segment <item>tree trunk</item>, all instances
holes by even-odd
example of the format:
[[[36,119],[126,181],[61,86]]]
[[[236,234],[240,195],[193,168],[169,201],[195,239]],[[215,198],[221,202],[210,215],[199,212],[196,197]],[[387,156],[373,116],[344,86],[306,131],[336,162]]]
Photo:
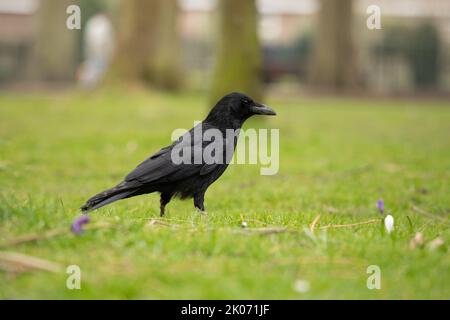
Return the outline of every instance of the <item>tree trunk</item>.
[[[178,13],[179,15],[177,0],[161,0],[163,3],[159,17],[160,20],[159,25],[160,29],[159,34],[159,39],[157,45],[157,49],[153,59],[150,63],[149,68],[152,72],[153,76],[150,80],[158,87],[169,90],[176,90],[181,86],[180,53],[180,41],[178,31]]]
[[[318,32],[315,41],[312,70],[311,74],[313,84],[331,89],[343,89],[351,87],[355,84],[355,75],[353,51],[352,40],[351,20],[352,16],[352,0],[321,0],[321,7],[318,18]]]
[[[108,77],[114,81],[129,82],[142,82],[168,89],[178,89],[180,78],[178,52],[178,34],[177,30],[178,10],[176,0],[122,0],[118,27],[118,42],[117,51]]]
[[[64,0],[41,0],[36,17],[36,26],[37,30],[34,48],[33,49],[33,64],[31,72],[35,79],[47,81],[69,81],[74,80],[77,64],[79,30],[69,30],[66,26],[66,21],[69,16],[66,12],[67,7],[73,4],[77,4],[76,1]]]
[[[216,101],[226,94],[235,91],[239,91],[247,94],[260,101],[262,94],[261,74],[262,60],[261,50],[257,31],[258,23],[258,15],[255,0],[219,0],[219,21],[218,40],[216,58],[216,62],[214,71],[210,96],[212,101]]]

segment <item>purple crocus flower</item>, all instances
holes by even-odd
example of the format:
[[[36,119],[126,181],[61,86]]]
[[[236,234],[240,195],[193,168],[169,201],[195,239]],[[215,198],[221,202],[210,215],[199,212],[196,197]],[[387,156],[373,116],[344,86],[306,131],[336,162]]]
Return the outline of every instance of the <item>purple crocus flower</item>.
[[[88,215],[84,215],[76,219],[75,220],[72,224],[71,227],[71,231],[76,234],[81,234],[83,231],[83,225],[89,223],[90,219],[90,218]]]
[[[384,214],[384,201],[381,199],[380,198],[377,202],[377,207],[380,213],[380,214]]]

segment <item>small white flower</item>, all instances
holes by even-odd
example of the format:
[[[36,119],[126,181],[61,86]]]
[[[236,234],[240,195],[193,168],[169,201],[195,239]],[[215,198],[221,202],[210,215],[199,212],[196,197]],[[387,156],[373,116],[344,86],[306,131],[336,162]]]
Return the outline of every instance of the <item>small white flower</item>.
[[[387,215],[384,220],[384,223],[387,233],[391,233],[393,231],[394,227],[394,219],[392,215]]]
[[[305,293],[309,291],[310,289],[310,285],[309,281],[305,280],[296,280],[294,284],[294,290],[299,293]]]
[[[246,221],[244,221],[241,223],[241,227],[243,228],[247,228],[248,225]]]

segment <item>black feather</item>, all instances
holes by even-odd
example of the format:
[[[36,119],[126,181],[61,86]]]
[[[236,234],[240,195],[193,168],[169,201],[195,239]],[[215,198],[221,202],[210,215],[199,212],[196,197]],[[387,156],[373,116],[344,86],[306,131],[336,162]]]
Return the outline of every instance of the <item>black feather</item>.
[[[144,161],[125,177],[123,181],[113,188],[109,189],[90,198],[80,210],[85,211],[91,211],[118,200],[149,193],[156,192],[161,193],[161,215],[164,215],[164,207],[174,195],[183,198],[194,198],[194,203],[197,208],[204,211],[203,200],[207,188],[223,174],[227,167],[228,163],[216,163],[208,164],[204,162],[198,164],[194,163],[194,152],[202,152],[211,141],[205,141],[201,138],[194,141],[194,126],[184,137],[190,136],[191,140],[181,138],[171,145],[161,149]],[[241,128],[246,119],[262,110],[266,112],[261,114],[275,114],[271,109],[255,102],[249,97],[240,93],[232,93],[221,99],[210,112],[205,120],[199,124],[204,132],[209,129],[218,129],[226,142],[223,146],[225,152],[228,143],[234,143],[236,147],[237,136],[234,137],[234,141],[226,141],[226,129],[236,130]],[[194,151],[191,157],[191,164],[175,164],[172,160],[172,151],[175,146],[181,147],[189,142]]]

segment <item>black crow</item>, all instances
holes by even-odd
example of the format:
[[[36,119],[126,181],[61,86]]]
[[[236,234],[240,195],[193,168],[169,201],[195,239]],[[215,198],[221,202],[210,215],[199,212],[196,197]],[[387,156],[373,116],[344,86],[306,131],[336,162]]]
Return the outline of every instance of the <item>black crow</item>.
[[[240,93],[231,93],[222,98],[209,113],[205,120],[196,126],[171,145],[161,149],[143,162],[130,173],[116,186],[92,197],[82,206],[81,211],[86,212],[97,209],[115,201],[140,195],[155,192],[160,192],[160,215],[164,217],[165,207],[174,196],[178,196],[182,199],[193,198],[195,206],[201,213],[205,213],[204,202],[204,195],[209,186],[224,173],[234,152],[240,129],[245,121],[253,115],[277,115],[272,109],[255,101],[247,95]],[[215,143],[220,155],[211,152],[213,156],[220,156],[223,161],[217,161],[217,157],[213,161],[200,157],[200,161],[195,157],[202,154],[211,143]],[[202,135],[198,137],[195,132],[200,129],[204,133],[210,130],[216,134],[214,139],[204,139]],[[175,156],[184,156],[191,150],[193,151],[182,159],[189,160],[180,162],[178,158],[174,161]],[[235,132],[231,139],[227,136],[229,132]],[[216,141],[218,133],[223,141]]]

